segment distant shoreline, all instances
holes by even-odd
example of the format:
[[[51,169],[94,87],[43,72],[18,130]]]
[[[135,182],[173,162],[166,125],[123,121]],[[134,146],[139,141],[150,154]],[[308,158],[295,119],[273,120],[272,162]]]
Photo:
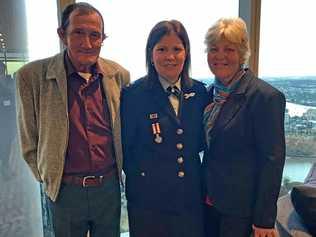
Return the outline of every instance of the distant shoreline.
[[[316,107],[315,106],[311,106],[303,105],[291,102],[286,102],[286,107],[288,110],[288,112],[291,117],[293,116],[297,116],[301,117],[307,110],[312,109],[316,109]]]
[[[308,104],[301,103],[295,102],[290,101],[286,100],[287,103],[296,104],[297,105],[311,107],[311,109],[316,109],[316,103]]]
[[[286,161],[295,161],[310,162],[316,162],[316,156],[307,157],[305,156],[286,156]]]
[[[316,109],[316,106],[314,105],[307,104],[294,102],[286,100],[287,104],[288,103],[304,106],[311,107],[311,109]]]

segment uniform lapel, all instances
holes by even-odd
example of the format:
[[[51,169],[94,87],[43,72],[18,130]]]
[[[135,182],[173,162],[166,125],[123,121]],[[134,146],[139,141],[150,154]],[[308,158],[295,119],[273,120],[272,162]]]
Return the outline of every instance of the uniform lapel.
[[[149,87],[149,92],[152,97],[154,101],[154,104],[158,106],[164,113],[171,118],[171,121],[173,121],[178,125],[180,124],[180,120],[175,113],[170,102],[167,94],[161,85],[158,79],[157,80],[153,79],[148,79],[151,80],[152,80]]]
[[[196,95],[196,92],[194,91],[192,86],[187,85],[184,83],[182,83],[181,88],[182,93],[181,94],[180,106],[179,113],[180,120],[182,121],[185,115],[186,115],[192,112],[190,104],[191,105],[192,105],[191,101],[193,100]]]

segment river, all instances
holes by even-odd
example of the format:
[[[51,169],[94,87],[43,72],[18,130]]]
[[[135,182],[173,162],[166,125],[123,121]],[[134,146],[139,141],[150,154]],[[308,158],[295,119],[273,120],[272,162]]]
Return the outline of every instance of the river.
[[[305,113],[308,109],[316,109],[316,107],[311,106],[307,106],[293,103],[287,102],[286,103],[286,107],[288,110],[288,112],[291,117],[296,116],[302,116],[304,112]]]
[[[290,181],[296,181],[303,182],[306,176],[307,175],[312,164],[316,162],[316,159],[314,158],[287,158],[286,161],[283,173],[283,178],[285,178],[285,177],[290,179]]]
[[[286,177],[290,179],[290,181],[298,181],[303,182],[312,164],[316,162],[316,159],[310,158],[287,158],[286,163],[284,169],[283,175],[284,179]],[[287,102],[286,105],[287,110],[288,108],[288,112],[291,117],[296,116],[301,116],[309,109],[316,109],[316,107],[300,105],[298,104]]]

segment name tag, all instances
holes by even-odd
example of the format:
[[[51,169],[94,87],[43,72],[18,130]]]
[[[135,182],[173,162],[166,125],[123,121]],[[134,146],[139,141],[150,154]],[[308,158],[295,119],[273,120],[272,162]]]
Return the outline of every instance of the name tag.
[[[4,106],[10,106],[11,105],[11,101],[9,100],[4,100],[3,103]]]

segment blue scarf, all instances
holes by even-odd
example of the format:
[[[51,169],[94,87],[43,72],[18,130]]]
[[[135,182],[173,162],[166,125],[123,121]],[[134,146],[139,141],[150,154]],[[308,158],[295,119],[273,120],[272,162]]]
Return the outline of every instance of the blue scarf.
[[[233,77],[228,85],[226,86],[217,78],[215,78],[215,80],[212,86],[213,88],[213,100],[209,105],[208,104],[204,110],[203,121],[206,140],[209,149],[211,139],[210,134],[214,126],[214,125],[223,105],[227,100],[230,94],[238,87],[240,80],[246,72],[244,69],[242,69],[236,73]]]

